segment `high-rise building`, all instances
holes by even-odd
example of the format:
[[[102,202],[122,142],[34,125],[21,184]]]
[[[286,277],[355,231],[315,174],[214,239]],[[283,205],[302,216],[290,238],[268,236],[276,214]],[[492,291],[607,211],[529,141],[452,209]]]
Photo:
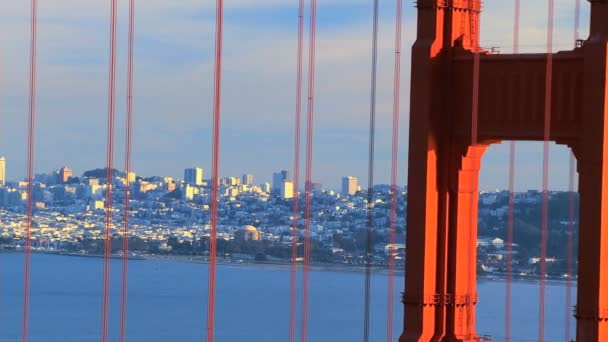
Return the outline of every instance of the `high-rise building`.
[[[349,176],[347,176],[342,178],[342,191],[341,191],[343,195],[353,195],[357,192],[358,188],[358,179],[355,177]]]
[[[73,176],[73,170],[65,166],[59,170],[58,177],[59,184],[60,183],[67,183],[72,176]]]
[[[285,180],[281,188],[281,197],[285,199],[290,199],[294,197],[294,187],[293,182],[289,180]]]
[[[272,189],[273,192],[280,193],[283,187],[283,183],[288,179],[288,171],[283,170],[273,174],[273,178]]]
[[[184,171],[184,179],[185,183],[192,185],[196,185],[198,186],[203,185],[203,169],[198,167],[194,167],[196,168],[186,168]]]
[[[4,157],[0,157],[0,185],[3,186],[5,185],[6,181],[6,161]]]
[[[242,184],[245,185],[253,185],[253,175],[251,174],[246,174],[242,176]]]

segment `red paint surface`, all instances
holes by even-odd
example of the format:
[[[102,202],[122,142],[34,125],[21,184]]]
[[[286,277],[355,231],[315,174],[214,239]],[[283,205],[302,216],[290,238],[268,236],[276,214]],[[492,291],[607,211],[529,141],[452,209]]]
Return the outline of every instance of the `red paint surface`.
[[[579,265],[577,300],[577,341],[606,341],[608,337],[608,275],[603,270],[608,266],[608,146],[607,89],[608,1],[591,1],[590,36],[583,47],[557,53],[492,55],[477,49],[479,1],[455,1],[448,6],[441,0],[419,0],[417,39],[412,51],[409,166],[408,185],[407,245],[404,326],[400,341],[469,341],[477,339],[475,332],[476,277],[474,265],[477,209],[478,173],[482,154],[488,145],[505,140],[552,141],[569,146],[578,160],[580,204]],[[539,340],[544,339],[543,315],[542,308],[539,317]],[[543,190],[548,190],[548,168],[543,166]],[[546,246],[546,218],[543,218],[542,246]],[[552,48],[551,25],[549,27],[547,50]],[[539,305],[543,308],[544,291],[541,285]],[[548,151],[545,146],[543,165],[548,165]],[[476,53],[479,59],[479,71],[476,73]],[[547,216],[548,207],[545,203],[542,216]],[[476,24],[467,30],[466,21]],[[544,202],[548,199],[547,191],[543,191]]]

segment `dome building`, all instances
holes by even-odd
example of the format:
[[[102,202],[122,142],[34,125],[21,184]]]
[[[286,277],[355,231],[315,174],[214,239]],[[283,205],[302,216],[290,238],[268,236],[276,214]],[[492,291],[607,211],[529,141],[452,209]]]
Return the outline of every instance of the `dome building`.
[[[257,228],[253,226],[249,225],[247,225],[238,230],[234,233],[234,238],[238,240],[245,240],[258,241],[261,239],[261,235]]]

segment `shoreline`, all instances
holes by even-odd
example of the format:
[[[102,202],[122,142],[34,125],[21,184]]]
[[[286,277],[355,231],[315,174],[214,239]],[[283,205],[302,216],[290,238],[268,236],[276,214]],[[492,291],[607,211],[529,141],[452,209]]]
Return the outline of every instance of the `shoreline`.
[[[217,265],[233,267],[254,268],[281,270],[290,271],[292,264],[286,261],[268,261],[264,262],[256,261],[234,261],[225,259],[221,260],[217,259]],[[190,256],[167,256],[152,254],[140,254],[127,258],[131,261],[156,261],[185,263],[204,264],[208,264],[207,258],[199,256],[194,257]],[[316,263],[309,266],[309,270],[315,272],[328,272],[365,273],[366,267],[362,265],[354,265],[326,263]],[[32,254],[39,254],[70,257],[95,258],[101,259],[105,256],[101,254],[90,254],[70,253],[58,251],[32,251]],[[479,281],[502,282],[506,282],[506,274],[502,273],[492,273],[482,274],[478,273],[477,277]],[[512,280],[516,282],[531,283],[538,283],[539,277],[535,275],[528,275],[512,274]],[[384,266],[371,266],[371,273],[377,275],[389,275],[389,269]],[[549,276],[545,278],[548,282],[566,284],[569,280],[562,277]],[[405,269],[399,268],[394,270],[394,276],[405,277]],[[0,253],[9,253],[22,254],[24,250],[10,250],[2,249]],[[118,255],[111,255],[109,259],[117,259],[122,260],[122,256]],[[297,267],[299,272],[302,268],[302,264],[298,262]],[[571,282],[575,285],[577,281],[575,277]]]

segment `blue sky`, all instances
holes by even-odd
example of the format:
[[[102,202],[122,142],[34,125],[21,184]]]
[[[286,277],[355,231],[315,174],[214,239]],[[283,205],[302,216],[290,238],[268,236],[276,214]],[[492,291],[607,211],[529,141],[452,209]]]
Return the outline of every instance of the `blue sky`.
[[[140,0],[137,4],[135,91],[134,169],[141,175],[168,175],[181,178],[183,167],[199,165],[208,170],[210,165],[211,137],[212,56],[215,14],[214,1],[174,0]],[[292,169],[297,1],[279,0],[226,0],[221,172],[224,176],[253,172],[257,182],[268,181],[275,170]],[[36,172],[46,172],[67,164],[78,173],[105,164],[105,145],[108,49],[109,0],[40,0],[38,100],[38,123],[36,133]],[[366,179],[371,20],[371,0],[318,0],[317,83],[313,173],[316,180],[335,188],[343,174]],[[15,180],[25,174],[29,22],[29,1],[5,2],[0,21],[0,154],[6,156],[8,177]],[[381,11],[378,98],[377,182],[389,182],[394,22],[394,1],[382,1]],[[504,52],[511,51],[513,12],[511,1],[486,0],[482,20],[482,46],[501,46]],[[116,167],[122,167],[123,159],[127,18],[127,0],[120,0],[117,100],[117,140]],[[522,50],[543,51],[546,34],[546,0],[522,1]],[[517,189],[540,188],[542,144],[523,143],[517,146]],[[508,146],[504,144],[490,147],[484,158],[480,187],[487,190],[507,187]],[[400,183],[405,184],[407,169],[407,138],[409,114],[409,53],[404,53],[402,64]],[[556,0],[556,50],[572,47],[574,0]],[[567,188],[567,149],[554,146],[551,151],[551,188]],[[415,26],[415,9],[411,1],[404,1],[403,46],[407,52],[413,41]],[[584,2],[581,35],[587,32],[588,5]]]

